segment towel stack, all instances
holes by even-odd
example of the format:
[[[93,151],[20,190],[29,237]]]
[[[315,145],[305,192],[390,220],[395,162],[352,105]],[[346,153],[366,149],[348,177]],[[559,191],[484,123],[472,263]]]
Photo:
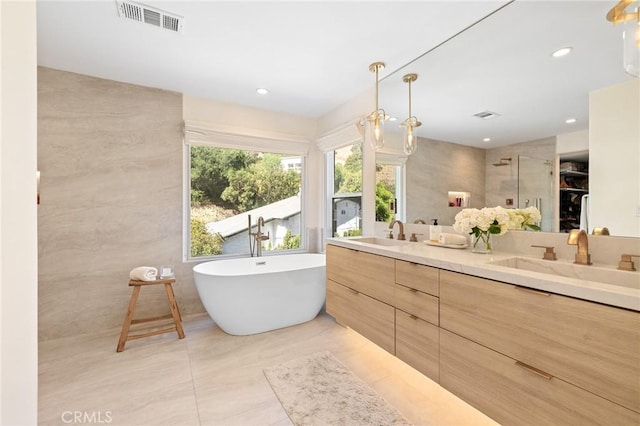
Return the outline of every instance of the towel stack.
[[[130,271],[130,278],[134,280],[145,281],[156,281],[158,273],[157,268],[145,266],[140,266],[142,267],[137,267]]]
[[[440,233],[438,239],[438,243],[442,245],[467,245],[467,239],[464,235],[445,233]]]

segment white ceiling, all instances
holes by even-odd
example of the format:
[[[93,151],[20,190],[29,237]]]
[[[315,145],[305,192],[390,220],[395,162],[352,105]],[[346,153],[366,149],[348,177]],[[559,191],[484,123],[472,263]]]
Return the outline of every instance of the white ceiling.
[[[271,1],[141,1],[146,4],[184,17],[184,30],[182,34],[119,18],[116,1],[38,1],[38,65],[136,84],[165,89],[201,97],[309,117],[320,117],[373,87],[375,79],[367,67],[374,61],[386,61],[380,97],[381,106],[402,120],[407,111],[407,86],[400,81],[404,72],[417,72],[420,78],[413,85],[413,112],[423,123],[422,136],[487,147],[550,136],[566,129],[564,117],[578,117],[575,129],[586,125],[587,91],[629,79],[622,70],[620,30],[604,20],[612,1],[556,1],[518,0],[404,68],[399,69],[510,1]],[[560,60],[550,60],[550,51],[568,44],[575,47],[573,54]],[[487,109],[503,115],[484,122],[470,115]],[[259,87],[267,87],[271,94],[259,97],[254,90]],[[493,138],[490,144],[480,142],[484,136]],[[546,88],[552,89],[552,98],[543,95]],[[554,123],[561,118],[563,128]]]

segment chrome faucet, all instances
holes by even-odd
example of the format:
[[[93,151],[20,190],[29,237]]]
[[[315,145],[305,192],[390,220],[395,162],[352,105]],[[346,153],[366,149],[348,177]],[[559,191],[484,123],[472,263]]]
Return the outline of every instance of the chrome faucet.
[[[587,233],[583,230],[572,230],[569,235],[567,242],[568,245],[577,245],[577,250],[574,263],[576,264],[589,265],[591,264],[591,259],[590,255],[588,251],[588,238]]]
[[[256,242],[256,257],[260,257],[262,253],[262,241],[269,240],[270,236],[269,231],[266,236],[262,232],[262,227],[264,227],[264,220],[262,216],[259,216],[257,223],[257,231],[254,235]]]
[[[395,224],[398,223],[399,225],[399,233],[397,239],[400,240],[405,240],[404,230],[403,223],[399,220],[395,220],[390,223],[389,228],[391,231],[389,237],[389,238],[393,239],[393,235],[392,231]]]

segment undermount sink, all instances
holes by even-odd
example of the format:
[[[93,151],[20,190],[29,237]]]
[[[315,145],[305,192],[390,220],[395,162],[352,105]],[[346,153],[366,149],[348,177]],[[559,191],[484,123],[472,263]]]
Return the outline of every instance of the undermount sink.
[[[349,241],[359,242],[377,245],[386,246],[396,246],[401,245],[406,243],[406,241],[391,239],[375,237],[356,237],[352,238],[348,238]]]
[[[496,261],[488,262],[490,264],[551,275],[577,279],[614,285],[640,290],[640,272],[627,271],[619,270],[614,267],[605,267],[589,265],[581,265],[559,260],[553,261],[521,257],[514,257]]]

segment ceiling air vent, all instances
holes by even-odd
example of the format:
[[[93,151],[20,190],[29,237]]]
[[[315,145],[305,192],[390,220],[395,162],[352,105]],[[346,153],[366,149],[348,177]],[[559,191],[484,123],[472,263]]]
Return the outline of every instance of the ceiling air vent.
[[[474,116],[481,119],[486,120],[498,117],[501,115],[499,114],[494,112],[488,111],[483,111],[472,115]]]
[[[178,15],[161,10],[156,8],[132,1],[124,1],[116,0],[119,15],[121,18],[130,19],[139,22],[148,24],[170,30],[175,32],[182,33],[184,18]]]

